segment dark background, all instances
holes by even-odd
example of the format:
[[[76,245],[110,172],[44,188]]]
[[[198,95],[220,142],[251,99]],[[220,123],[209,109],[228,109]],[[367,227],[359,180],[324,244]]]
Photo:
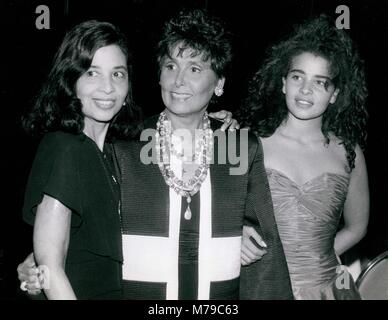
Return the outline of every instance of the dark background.
[[[52,59],[66,31],[76,23],[89,19],[105,20],[117,24],[127,35],[135,55],[134,74],[134,98],[148,116],[162,110],[153,49],[160,33],[163,21],[183,7],[202,7],[225,19],[235,35],[235,58],[231,75],[227,79],[224,96],[217,107],[233,111],[238,107],[248,78],[256,71],[264,56],[265,48],[286,35],[294,24],[317,14],[324,13],[336,17],[335,8],[343,3],[350,8],[350,34],[358,46],[366,65],[369,90],[368,109],[370,115],[367,147],[365,151],[369,175],[371,198],[371,208],[368,234],[357,247],[358,254],[369,259],[388,249],[388,221],[385,206],[385,199],[388,195],[386,183],[388,172],[384,156],[388,148],[388,106],[386,100],[388,78],[388,1],[291,0],[287,1],[274,0],[264,1],[169,0],[157,1],[148,0],[106,1],[49,0],[31,1],[24,0],[0,1],[1,64],[0,85],[2,113],[2,156],[4,172],[2,193],[3,197],[0,224],[0,299],[26,299],[18,288],[16,267],[32,249],[31,227],[23,223],[21,216],[24,188],[38,142],[23,134],[19,123],[21,114],[30,107],[42,83],[49,71]],[[37,30],[34,22],[38,16],[35,12],[36,7],[43,4],[50,8],[50,30]]]

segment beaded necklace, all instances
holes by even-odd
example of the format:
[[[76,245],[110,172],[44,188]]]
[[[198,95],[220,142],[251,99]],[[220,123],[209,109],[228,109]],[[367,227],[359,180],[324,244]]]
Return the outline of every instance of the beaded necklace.
[[[178,194],[186,198],[187,204],[187,208],[184,214],[184,217],[187,221],[191,219],[192,215],[190,207],[191,197],[197,193],[206,177],[212,157],[213,149],[213,132],[210,127],[210,121],[207,112],[204,113],[203,120],[203,126],[201,134],[199,138],[195,143],[195,149],[194,156],[190,159],[199,163],[197,169],[194,170],[194,174],[186,181],[177,177],[171,168],[170,163],[171,155],[175,155],[183,164],[185,160],[182,153],[175,150],[171,141],[172,135],[172,131],[171,126],[165,111],[160,114],[157,124],[157,130],[155,134],[157,159],[159,168],[164,179],[167,185],[171,188]]]

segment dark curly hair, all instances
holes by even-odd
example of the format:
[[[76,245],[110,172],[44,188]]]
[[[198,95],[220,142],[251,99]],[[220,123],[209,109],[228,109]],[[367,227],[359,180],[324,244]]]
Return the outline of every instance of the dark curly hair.
[[[123,107],[113,120],[108,130],[107,139],[114,138],[124,138],[132,136],[137,133],[141,117],[140,109],[133,103],[131,82],[132,72],[132,56],[128,49],[126,38],[117,27],[107,22],[101,22],[94,20],[90,20],[77,25],[67,33],[55,56],[51,70],[46,81],[41,90],[31,111],[22,117],[22,125],[27,132],[34,135],[41,135],[47,132],[62,131],[77,134],[81,133],[84,127],[84,117],[81,102],[77,97],[75,88],[77,80],[89,69],[95,53],[99,48],[114,44],[120,47],[127,59],[129,90]]]
[[[224,22],[218,18],[211,15],[206,11],[202,9],[193,9],[191,10],[185,9],[179,12],[177,16],[172,18],[165,24],[162,35],[157,47],[157,60],[159,67],[159,73],[162,64],[165,57],[171,57],[172,52],[179,43],[183,50],[189,48],[193,50],[193,56],[203,54],[203,61],[211,60],[211,68],[219,78],[224,77],[230,67],[232,56],[232,35],[227,29]]]
[[[284,96],[282,92],[282,77],[286,77],[294,57],[304,52],[309,52],[324,58],[329,62],[331,74],[335,88],[340,90],[335,103],[329,105],[322,118],[322,131],[328,144],[330,132],[340,139],[346,151],[346,155],[350,169],[354,168],[356,143],[364,149],[366,138],[366,124],[368,116],[365,106],[367,90],[363,63],[350,38],[344,30],[337,29],[332,21],[325,14],[314,19],[309,20],[295,29],[292,35],[287,39],[270,48],[267,53],[267,57],[261,67],[254,75],[248,86],[248,90],[237,116],[243,125],[248,126],[259,136],[266,137],[272,135],[282,122],[286,119],[288,112]]]

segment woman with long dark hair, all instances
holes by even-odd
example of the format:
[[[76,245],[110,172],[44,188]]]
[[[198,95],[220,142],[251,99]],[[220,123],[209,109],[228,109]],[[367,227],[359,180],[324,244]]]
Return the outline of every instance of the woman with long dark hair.
[[[87,21],[76,26],[67,33],[56,55],[50,74],[38,97],[33,110],[23,119],[24,127],[28,132],[43,136],[31,170],[26,190],[23,211],[25,220],[34,225],[33,241],[35,258],[38,265],[44,265],[49,272],[46,279],[45,294],[50,299],[100,299],[121,297],[121,270],[122,258],[119,210],[120,194],[117,178],[111,164],[112,140],[118,137],[128,137],[135,133],[139,113],[132,100],[131,89],[131,55],[128,50],[125,37],[114,25],[105,22]]]

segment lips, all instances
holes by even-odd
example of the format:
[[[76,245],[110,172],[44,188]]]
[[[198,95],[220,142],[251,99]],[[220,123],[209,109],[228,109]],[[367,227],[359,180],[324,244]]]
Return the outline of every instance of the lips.
[[[171,96],[175,99],[181,100],[183,101],[189,99],[192,95],[187,93],[171,92]]]
[[[305,107],[309,107],[313,105],[314,104],[313,101],[305,99],[302,99],[296,98],[295,101],[298,106]]]
[[[103,109],[107,109],[112,108],[115,104],[115,100],[113,99],[93,99],[96,105],[101,108]]]

